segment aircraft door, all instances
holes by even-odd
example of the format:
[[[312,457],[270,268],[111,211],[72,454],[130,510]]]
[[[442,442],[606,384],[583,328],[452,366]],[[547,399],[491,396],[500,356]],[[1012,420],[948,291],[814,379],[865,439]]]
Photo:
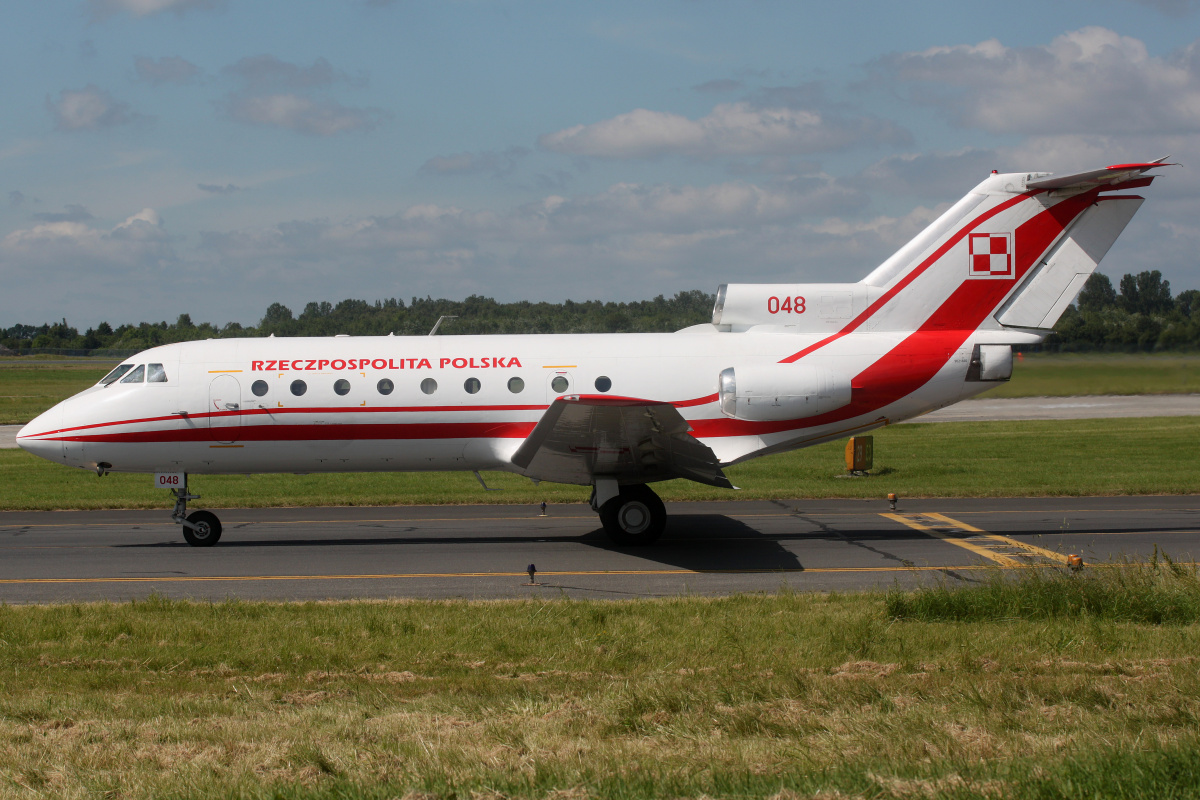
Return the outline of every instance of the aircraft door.
[[[548,378],[547,385],[547,399],[550,403],[559,396],[571,393],[574,385],[572,373],[560,370],[553,370]]]
[[[241,391],[239,381],[231,375],[219,375],[211,382],[209,391],[210,401],[207,409],[210,437],[216,441],[228,444],[237,441],[240,435],[241,413]]]

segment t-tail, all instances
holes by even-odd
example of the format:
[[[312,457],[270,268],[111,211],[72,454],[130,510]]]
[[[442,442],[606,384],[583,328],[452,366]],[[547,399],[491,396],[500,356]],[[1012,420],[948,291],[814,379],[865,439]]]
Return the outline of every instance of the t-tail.
[[[1048,334],[1144,200],[1130,191],[1147,186],[1155,179],[1146,171],[1166,165],[1166,157],[1151,162],[1116,165],[1061,177],[1045,173],[994,173],[857,284],[730,284],[720,288],[712,322],[725,330],[743,330],[763,325],[781,325],[798,332],[828,333],[827,337],[784,360],[794,362],[840,337],[853,332],[929,333],[955,331],[967,334],[980,330],[1020,332],[1038,338]]]

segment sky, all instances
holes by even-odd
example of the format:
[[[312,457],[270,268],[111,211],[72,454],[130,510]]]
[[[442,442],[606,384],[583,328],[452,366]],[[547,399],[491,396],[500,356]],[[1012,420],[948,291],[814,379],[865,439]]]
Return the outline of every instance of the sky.
[[[191,317],[198,322],[256,324],[273,301],[299,312],[310,301],[485,295],[501,301],[636,300],[731,282],[845,282],[858,281],[993,170],[1064,173],[1169,155],[1183,166],[1167,168],[1099,270],[1109,275],[1160,269],[1175,293],[1200,286],[1200,0],[1019,0],[997,3],[755,0],[578,0],[49,0],[7,4],[0,42],[0,328],[65,320],[78,327]]]

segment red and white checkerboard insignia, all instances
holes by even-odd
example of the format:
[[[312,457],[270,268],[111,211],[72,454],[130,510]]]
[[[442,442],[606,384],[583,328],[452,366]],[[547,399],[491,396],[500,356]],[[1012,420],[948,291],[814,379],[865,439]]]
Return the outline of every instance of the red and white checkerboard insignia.
[[[1013,250],[1011,233],[971,233],[969,237],[969,277],[984,278],[1013,278]]]

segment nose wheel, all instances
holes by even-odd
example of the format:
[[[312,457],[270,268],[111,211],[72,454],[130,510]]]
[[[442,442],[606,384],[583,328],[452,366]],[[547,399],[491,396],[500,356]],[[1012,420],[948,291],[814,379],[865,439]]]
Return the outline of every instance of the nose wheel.
[[[177,500],[171,518],[183,527],[183,534],[186,542],[193,547],[206,547],[215,545],[220,538],[222,531],[221,523],[216,515],[208,511],[197,511],[187,514],[187,500],[199,499],[198,495],[189,494],[186,472],[183,487],[171,490]]]
[[[618,495],[604,503],[599,510],[600,520],[606,532],[615,544],[627,546],[651,544],[659,538],[665,529],[666,517],[665,506],[653,490],[643,484],[622,486]]]

